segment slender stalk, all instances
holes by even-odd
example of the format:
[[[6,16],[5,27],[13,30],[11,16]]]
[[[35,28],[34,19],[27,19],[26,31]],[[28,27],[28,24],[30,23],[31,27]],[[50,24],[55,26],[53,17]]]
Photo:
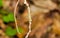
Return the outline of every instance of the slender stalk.
[[[30,9],[29,5],[26,0],[24,0],[24,4],[26,4],[28,10],[29,22],[29,30],[26,36],[25,37],[25,38],[29,38],[28,37],[31,31],[31,23],[32,19],[31,18]]]
[[[24,4],[26,4],[28,10],[29,22],[29,31],[26,36],[25,38],[29,38],[28,37],[31,31],[31,21],[32,21],[30,13],[30,9],[29,5],[26,0],[24,0]],[[20,0],[18,0],[15,7],[14,12],[14,16],[16,27],[18,33],[20,34],[17,23],[16,16],[16,11],[19,1]]]
[[[20,34],[17,23],[16,14],[16,10],[20,0],[18,0],[15,7],[14,12],[14,16],[16,28],[18,33]]]

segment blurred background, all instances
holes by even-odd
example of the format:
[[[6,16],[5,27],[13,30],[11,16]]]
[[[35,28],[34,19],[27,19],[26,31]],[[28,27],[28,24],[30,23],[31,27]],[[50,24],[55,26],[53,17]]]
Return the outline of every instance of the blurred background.
[[[30,7],[30,9],[32,20],[31,30],[32,30],[28,38],[60,38],[60,0],[27,0],[28,3]],[[26,34],[27,34],[29,27],[28,29],[29,24],[29,20],[27,6],[22,2],[25,0],[20,0],[20,1],[17,7],[16,12],[16,17],[18,25],[19,32],[22,34],[17,33],[15,22],[14,15],[14,9],[18,0],[0,0],[0,38],[25,38]]]

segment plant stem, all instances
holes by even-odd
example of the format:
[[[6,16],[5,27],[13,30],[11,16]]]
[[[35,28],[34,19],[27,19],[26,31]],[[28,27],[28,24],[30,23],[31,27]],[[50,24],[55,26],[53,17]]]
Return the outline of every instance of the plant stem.
[[[14,16],[16,28],[18,33],[20,34],[17,23],[16,14],[16,10],[20,0],[18,0],[15,7],[14,12]]]
[[[31,18],[30,9],[29,5],[26,0],[24,0],[24,4],[26,4],[28,10],[29,22],[29,30],[26,36],[25,37],[25,38],[29,38],[28,37],[31,31],[31,23],[32,19]]]

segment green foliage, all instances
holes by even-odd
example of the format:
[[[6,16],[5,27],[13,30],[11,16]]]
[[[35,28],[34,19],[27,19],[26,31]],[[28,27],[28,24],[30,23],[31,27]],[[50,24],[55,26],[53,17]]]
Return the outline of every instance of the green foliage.
[[[13,36],[17,34],[17,30],[16,29],[12,29],[12,27],[7,27],[5,31],[6,35],[11,36]],[[20,33],[23,33],[24,31],[22,28],[18,28]]]
[[[8,16],[3,16],[3,21],[7,23],[9,22],[9,20]]]
[[[7,14],[9,15],[4,15],[3,17],[3,21],[7,23],[10,22],[14,22],[14,14],[12,13]]]
[[[2,3],[2,0],[0,0],[0,8],[3,4]]]
[[[17,33],[16,29],[12,29],[12,27],[7,27],[5,33],[9,36],[13,36],[17,34]]]
[[[13,22],[14,20],[14,14],[13,13],[9,13],[8,15],[9,21]]]

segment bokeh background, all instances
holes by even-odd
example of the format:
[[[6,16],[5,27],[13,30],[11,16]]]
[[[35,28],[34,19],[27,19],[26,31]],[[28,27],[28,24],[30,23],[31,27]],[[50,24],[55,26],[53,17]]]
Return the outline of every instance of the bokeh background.
[[[28,38],[60,38],[60,0],[27,0],[28,3],[30,7],[30,9],[32,20],[31,30],[32,30]],[[29,21],[28,12],[27,7],[23,2],[23,0],[20,0],[20,2],[17,7],[16,12],[17,10],[16,14],[16,17],[18,25],[19,32],[22,34],[17,33],[15,22],[14,15],[14,9],[18,0],[0,0],[0,38],[25,38],[26,35],[28,31]]]

